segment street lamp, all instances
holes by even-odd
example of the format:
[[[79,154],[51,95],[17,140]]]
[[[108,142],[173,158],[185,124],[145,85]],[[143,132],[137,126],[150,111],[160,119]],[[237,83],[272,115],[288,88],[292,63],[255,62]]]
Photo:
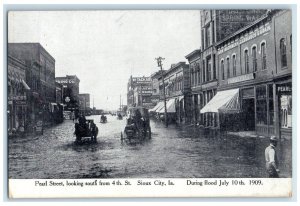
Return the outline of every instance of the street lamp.
[[[157,62],[158,66],[159,68],[160,66],[161,72],[163,85],[163,89],[164,103],[164,112],[165,122],[165,126],[168,127],[167,116],[166,98],[165,89],[164,76],[162,66],[162,60],[166,59],[165,58],[159,57],[157,58],[155,58]]]

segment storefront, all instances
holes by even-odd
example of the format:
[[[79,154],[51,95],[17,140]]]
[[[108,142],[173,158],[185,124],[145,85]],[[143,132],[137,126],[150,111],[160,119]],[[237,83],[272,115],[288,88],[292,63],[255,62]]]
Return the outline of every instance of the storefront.
[[[276,90],[278,98],[278,108],[279,130],[279,135],[282,137],[291,137],[292,135],[292,84],[291,82],[287,82],[285,83],[277,83],[276,86]]]

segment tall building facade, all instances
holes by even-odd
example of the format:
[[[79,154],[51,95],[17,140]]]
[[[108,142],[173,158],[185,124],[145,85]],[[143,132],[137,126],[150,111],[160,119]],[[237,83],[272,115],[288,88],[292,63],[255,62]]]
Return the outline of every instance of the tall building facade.
[[[42,121],[45,126],[54,122],[52,106],[56,101],[55,71],[55,59],[38,43],[8,43],[8,55],[25,63],[26,69],[25,73],[26,77],[26,82],[30,89],[30,91],[27,96],[27,109],[28,117],[26,122],[26,126],[29,130],[35,128],[36,121]]]
[[[258,134],[265,135],[272,135],[291,136],[292,98],[292,48],[291,11],[287,10],[267,11],[263,16],[255,21],[251,24],[244,27],[215,44],[216,54],[216,64],[218,72],[217,77],[218,81],[217,94],[201,111],[203,114],[209,113],[217,115],[216,125],[221,129],[254,131]],[[223,101],[223,105],[218,104],[221,98]]]
[[[195,124],[199,124],[211,128],[218,128],[217,117],[215,113],[208,112],[201,114],[200,110],[216,95],[218,86],[218,81],[217,54],[216,43],[220,41],[224,38],[234,33],[238,30],[252,23],[266,13],[266,10],[200,10],[201,34],[201,49],[197,49],[186,56],[186,57],[190,63],[190,68],[192,96],[192,120]]]

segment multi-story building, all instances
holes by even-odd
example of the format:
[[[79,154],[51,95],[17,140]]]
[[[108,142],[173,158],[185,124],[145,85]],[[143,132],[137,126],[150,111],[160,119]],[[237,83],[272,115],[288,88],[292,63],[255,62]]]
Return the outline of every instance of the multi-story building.
[[[8,103],[8,131],[9,135],[13,135],[14,133],[23,132],[25,131],[27,111],[27,93],[30,89],[26,82],[26,67],[25,63],[15,58],[8,56],[8,87],[7,91]]]
[[[163,76],[165,84],[165,89],[166,97],[167,105],[166,103],[167,109],[168,117],[175,121],[179,123],[187,122],[191,119],[190,114],[191,114],[190,110],[191,106],[190,84],[189,65],[184,62],[180,62],[176,64],[172,64],[170,69],[165,72]],[[163,85],[160,77],[159,79],[160,83],[160,98],[163,102],[164,99],[163,94]],[[164,106],[158,112],[164,114]]]
[[[156,72],[151,75],[152,85],[152,93],[151,100],[153,104],[153,105],[157,105],[160,100],[160,89],[159,91],[160,82],[159,78],[164,74],[166,73],[166,70],[160,70]]]
[[[217,92],[218,84],[218,75],[216,57],[217,53],[216,46],[216,42],[218,42],[229,35],[234,33],[239,29],[251,23],[263,15],[267,10],[200,10],[201,26],[201,50],[196,50],[187,55],[186,57],[190,63],[191,86],[192,92],[192,121],[197,124],[200,124],[206,127],[217,127],[217,118],[215,113],[208,112],[200,115],[200,110],[214,97]]]
[[[28,128],[34,128],[35,123],[38,121],[42,121],[44,125],[49,124],[53,122],[53,116],[51,112],[51,103],[55,103],[56,99],[55,74],[55,59],[38,43],[8,43],[8,55],[12,57],[20,60],[25,62],[26,68],[26,82],[30,88],[30,92],[28,96],[27,105],[27,112],[29,115],[26,122]]]
[[[90,94],[86,93],[82,94],[84,93],[80,94],[79,95],[79,111],[84,114],[87,115],[89,115],[91,110],[90,107]]]
[[[154,106],[151,100],[152,92],[152,84],[151,77],[133,77],[131,76],[128,83],[127,90],[127,103],[129,107],[136,106],[143,106],[147,108],[151,108]]]
[[[78,77],[75,75],[66,75],[66,77],[56,77],[55,80],[58,84],[59,83],[63,85],[63,104],[66,105],[64,108],[65,111],[75,111],[76,115],[75,113],[76,117],[79,111],[79,85],[80,81]]]
[[[244,27],[215,44],[217,52],[216,58],[218,71],[218,90],[217,95],[200,111],[204,113],[211,113],[218,116],[218,126],[228,129],[238,129],[255,131],[259,134],[268,135],[290,135],[291,131],[292,101],[292,50],[291,11],[286,10],[280,11],[270,11],[251,24]]]

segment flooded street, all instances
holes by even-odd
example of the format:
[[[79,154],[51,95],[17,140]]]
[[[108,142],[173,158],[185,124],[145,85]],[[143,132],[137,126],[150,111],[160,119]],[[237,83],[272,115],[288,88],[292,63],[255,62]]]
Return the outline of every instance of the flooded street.
[[[88,144],[78,145],[74,143],[74,122],[67,120],[61,124],[45,130],[43,135],[13,138],[9,139],[9,178],[170,178],[215,177],[266,177],[265,169],[264,150],[269,143],[268,138],[230,136],[225,134],[219,135],[205,134],[203,130],[197,129],[192,126],[177,127],[171,124],[167,129],[161,122],[151,121],[152,139],[134,143],[122,142],[120,137],[127,119],[119,120],[114,116],[108,116],[108,122],[104,124],[99,123],[100,116],[91,116],[86,119],[94,119],[99,129],[98,142],[94,144]],[[291,140],[283,139],[278,147],[280,163],[281,177],[291,177],[291,157]]]

